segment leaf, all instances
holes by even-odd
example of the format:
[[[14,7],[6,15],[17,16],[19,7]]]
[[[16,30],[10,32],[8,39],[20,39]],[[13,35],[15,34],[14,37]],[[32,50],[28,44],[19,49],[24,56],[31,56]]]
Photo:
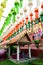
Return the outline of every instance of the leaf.
[[[39,47],[39,44],[40,40],[34,40],[34,42],[37,48]]]

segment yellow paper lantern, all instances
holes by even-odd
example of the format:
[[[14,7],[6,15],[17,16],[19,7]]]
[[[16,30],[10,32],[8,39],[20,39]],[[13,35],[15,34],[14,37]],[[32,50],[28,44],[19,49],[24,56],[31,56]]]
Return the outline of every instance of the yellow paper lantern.
[[[2,16],[3,10],[3,8],[1,8],[0,11],[0,21]]]
[[[41,22],[38,24],[40,29],[42,29],[42,27]]]
[[[5,8],[6,6],[6,4],[7,0],[3,0],[2,4],[1,2],[1,7]]]

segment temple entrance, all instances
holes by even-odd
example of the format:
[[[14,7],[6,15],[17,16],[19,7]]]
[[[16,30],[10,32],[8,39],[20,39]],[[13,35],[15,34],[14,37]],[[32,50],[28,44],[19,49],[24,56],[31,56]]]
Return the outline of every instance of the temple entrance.
[[[9,55],[7,56],[17,60],[24,59],[29,58],[27,59],[31,58],[31,48],[29,46],[31,43],[29,38],[26,32],[22,37],[19,38],[16,42],[12,44],[8,44],[9,49],[8,51]]]
[[[20,60],[27,59],[31,58],[31,49],[29,52],[29,46],[27,45],[21,45],[23,46],[19,45],[15,46],[16,45],[12,46],[14,48],[11,48],[11,46],[9,46],[8,55],[8,57],[13,59],[16,60]]]

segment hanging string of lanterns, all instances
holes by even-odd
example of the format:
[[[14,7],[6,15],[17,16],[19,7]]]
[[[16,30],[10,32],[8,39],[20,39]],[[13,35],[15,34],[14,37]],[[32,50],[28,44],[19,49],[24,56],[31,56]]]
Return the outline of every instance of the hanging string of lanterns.
[[[40,16],[42,23],[42,35],[43,33],[43,4],[42,2],[41,8],[42,10]]]
[[[30,29],[30,27],[32,28],[33,27],[35,29],[36,26],[36,30],[34,30],[35,34],[38,29],[39,26],[38,25],[40,25],[40,28],[42,28],[42,26],[41,26],[41,22],[40,22],[42,19],[41,15],[40,15],[40,19],[41,19],[39,22],[39,11],[38,8],[35,8],[35,20],[33,20],[33,13],[32,12],[30,12],[30,20],[29,19],[28,16],[26,16],[25,21],[23,19],[20,24],[22,24],[22,21],[24,22],[26,21],[26,26],[27,26],[27,28],[29,28]],[[16,5],[17,9],[14,7],[14,8],[12,8],[11,12],[10,12],[10,15],[8,16],[8,18],[12,17],[12,14],[15,18],[13,18],[13,22],[15,22],[16,14],[19,12],[17,10],[18,10],[18,5],[17,2],[16,3],[17,5]],[[16,33],[18,31],[18,26],[20,26],[17,24],[16,32],[15,32],[15,29],[13,30],[13,32],[10,32],[5,38],[2,39],[5,40],[10,37],[10,40],[15,34],[17,35],[18,33],[17,34]],[[4,26],[8,25],[11,22],[8,20],[9,22],[5,24]],[[33,27],[33,23],[35,21],[35,24],[34,27]],[[4,27],[3,28],[4,29]],[[2,31],[2,32],[4,32]],[[13,34],[13,33],[15,33]],[[10,15],[11,15],[11,16]],[[10,19],[11,20],[11,19]],[[42,21],[43,22],[43,21]],[[23,23],[24,24],[24,23]],[[28,26],[27,25],[28,25]],[[32,30],[33,31],[33,30]],[[12,35],[13,35],[13,36]]]
[[[36,4],[37,8],[40,4],[40,0],[36,0],[36,1],[37,6]]]
[[[0,14],[0,21],[1,19],[3,11],[4,13],[4,8],[6,8],[6,4],[8,0],[3,0],[2,4],[1,2]]]
[[[37,8],[35,10],[35,21],[34,30],[35,28],[34,32],[39,35],[38,33],[40,33],[40,35],[42,35],[42,31],[41,30],[42,28],[41,24],[41,20],[39,20],[39,18],[38,13],[39,15],[38,11],[39,12]],[[28,25],[29,27],[32,22],[33,21],[34,21],[32,17],[33,15],[31,12],[30,15],[31,16],[30,19],[31,23],[30,21],[30,24]],[[9,39],[13,38],[15,34],[15,31],[14,34],[10,36],[8,34],[9,38]],[[26,27],[29,22],[27,22],[28,18],[27,16],[26,19]],[[5,39],[4,39],[5,41],[8,37]],[[37,15],[36,16],[36,14],[37,14]],[[18,26],[19,26],[19,25],[18,24]],[[17,28],[18,30],[18,27]],[[17,31],[17,30],[16,29],[16,31]]]
[[[20,4],[17,0],[14,4],[14,7],[12,8],[5,21],[3,25],[1,31],[0,29],[0,34],[1,36],[6,26],[8,26],[10,24],[11,18],[12,18],[12,20],[13,24],[16,20],[16,16],[18,12],[19,14],[19,8],[23,7],[22,6],[23,0],[20,0]],[[12,17],[13,16],[13,18]]]

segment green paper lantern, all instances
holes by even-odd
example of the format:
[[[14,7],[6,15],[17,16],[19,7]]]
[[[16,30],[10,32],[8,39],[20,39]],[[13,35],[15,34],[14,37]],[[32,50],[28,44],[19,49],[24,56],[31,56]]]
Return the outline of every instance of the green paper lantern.
[[[33,22],[31,22],[31,26],[33,27]]]
[[[12,37],[11,35],[7,40],[9,40],[14,37],[16,36],[16,31],[13,35],[12,33]]]
[[[14,9],[13,16],[15,17],[17,13],[16,9],[15,11]]]
[[[12,8],[12,10],[11,11],[13,16],[12,20],[13,24],[16,20],[16,14],[18,13],[16,9],[17,8]]]
[[[41,16],[41,22],[43,22],[43,16]]]
[[[29,24],[27,24],[26,27],[26,29],[29,28]]]
[[[11,10],[11,14],[16,15],[18,12],[19,11],[15,8],[17,7],[13,7]]]
[[[11,17],[12,16],[11,11],[8,15],[8,17]]]
[[[0,37],[2,34],[3,30],[0,30]]]
[[[13,24],[16,20],[16,16],[13,15],[12,23],[13,21]]]
[[[5,25],[4,23],[2,28],[4,31]]]
[[[23,31],[23,26],[18,30],[21,32]]]
[[[9,25],[11,20],[11,17],[8,16],[5,22],[6,25]]]
[[[37,19],[35,19],[35,23],[38,24],[39,22],[39,20]]]
[[[43,17],[43,10],[40,15],[41,16],[42,15]]]
[[[17,34],[19,34],[19,30],[18,29]]]
[[[11,9],[11,14],[13,14],[14,10],[14,8]]]
[[[15,7],[18,13],[19,13],[19,3],[17,2],[15,2]]]
[[[2,33],[4,31],[5,27],[4,25],[1,30],[2,30]]]
[[[16,32],[11,36],[15,37],[16,36]]]
[[[19,6],[19,2],[15,2],[15,4],[14,4],[17,9]]]
[[[30,29],[30,26],[31,22],[28,22],[28,25]]]
[[[4,30],[5,29],[5,25],[4,23],[1,30]]]
[[[4,22],[3,26],[5,27],[6,25]]]
[[[39,47],[40,40],[34,40],[34,42],[37,48]]]
[[[5,25],[9,25],[11,20],[12,14],[9,13],[7,18],[6,19],[4,23]]]
[[[23,4],[23,0],[20,0],[20,8],[21,8]]]
[[[43,12],[41,12],[40,17],[41,18],[41,22],[43,22]]]
[[[1,31],[0,29],[1,34],[2,34],[5,28],[5,24],[3,24]]]

